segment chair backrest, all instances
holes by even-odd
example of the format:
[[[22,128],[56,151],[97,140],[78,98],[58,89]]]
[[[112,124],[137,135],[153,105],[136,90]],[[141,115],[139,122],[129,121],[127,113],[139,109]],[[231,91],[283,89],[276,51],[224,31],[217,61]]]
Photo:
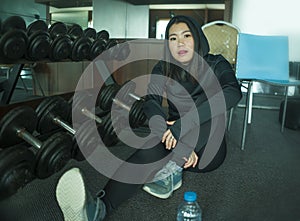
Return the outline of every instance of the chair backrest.
[[[288,36],[269,35],[269,36],[240,33],[239,32],[237,55],[236,71],[236,75],[238,79],[268,80],[282,80],[284,81],[289,80],[289,59],[288,40]]]
[[[238,27],[230,23],[224,21],[218,20],[219,21],[214,21],[206,24],[202,26],[202,29],[208,41],[210,48],[210,53],[213,54],[220,54],[224,56],[232,65],[235,65],[236,61],[236,57],[237,43],[238,33],[240,32]]]

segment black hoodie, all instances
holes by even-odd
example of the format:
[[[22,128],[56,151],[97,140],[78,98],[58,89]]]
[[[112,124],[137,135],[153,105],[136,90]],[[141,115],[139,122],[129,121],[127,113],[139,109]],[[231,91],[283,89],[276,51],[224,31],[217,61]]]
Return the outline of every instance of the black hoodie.
[[[196,80],[196,82],[186,70],[183,71],[187,78],[177,77],[166,74],[168,69],[166,66],[174,67],[173,63],[177,63],[172,59],[166,42],[165,49],[165,61],[159,61],[155,66],[152,71],[150,82],[148,86],[148,93],[144,107],[144,111],[149,119],[156,114],[163,118],[156,118],[155,127],[155,133],[161,138],[166,129],[166,120],[176,120],[175,124],[169,127],[172,133],[177,140],[195,128],[201,125],[202,134],[206,134],[202,140],[198,142],[202,146],[207,142],[209,131],[203,132],[202,126],[211,120],[214,116],[227,114],[223,110],[228,110],[236,105],[242,97],[241,91],[233,69],[229,62],[221,55],[215,55],[209,54],[209,44],[199,24],[193,18],[185,16],[175,16],[170,21],[166,29],[166,39],[168,39],[169,31],[170,27],[175,23],[183,22],[187,24],[191,32],[194,39],[195,51],[203,58],[205,62],[197,60],[198,56],[194,56],[192,63],[198,61],[197,72],[193,75]],[[218,99],[223,99],[224,108],[216,108],[215,104],[212,117],[211,107],[209,99],[221,91],[225,95]],[[168,116],[164,111],[162,107],[162,97],[165,91],[168,99]],[[154,76],[167,76],[179,83],[182,87],[166,78],[163,80]],[[200,122],[194,117],[198,113]],[[179,70],[176,67],[168,70]],[[193,103],[187,97],[192,97]],[[195,103],[196,111],[192,108]],[[182,128],[182,121],[185,121],[184,126]],[[185,91],[188,91],[188,96]]]

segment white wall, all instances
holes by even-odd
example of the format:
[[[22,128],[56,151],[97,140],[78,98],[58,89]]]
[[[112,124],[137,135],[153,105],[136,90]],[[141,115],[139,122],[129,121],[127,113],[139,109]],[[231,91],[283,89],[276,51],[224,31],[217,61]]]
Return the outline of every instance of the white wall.
[[[290,55],[290,61],[300,61],[300,0],[286,0],[282,1],[276,0],[233,0],[233,12],[232,23],[238,26],[242,32],[246,33],[266,35],[270,34],[283,35],[288,35],[290,48],[289,47]]]
[[[93,0],[93,27],[98,31],[105,29],[110,32],[110,37],[115,38],[148,38],[149,14],[149,5],[138,6],[127,3],[123,1],[117,0]]]

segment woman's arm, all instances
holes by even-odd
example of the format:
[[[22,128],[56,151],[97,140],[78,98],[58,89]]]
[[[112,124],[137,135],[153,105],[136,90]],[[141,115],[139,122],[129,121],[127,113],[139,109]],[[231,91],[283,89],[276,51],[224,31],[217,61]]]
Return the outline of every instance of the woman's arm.
[[[163,74],[162,63],[160,62],[156,64],[152,71],[149,84],[148,85],[147,93],[144,104],[143,109],[145,114],[149,120],[151,119],[150,123],[149,121],[150,126],[155,130],[153,132],[160,137],[162,137],[164,132],[166,131],[166,121],[167,117],[165,112],[162,107],[163,94],[165,89],[165,79]],[[156,116],[155,119],[151,117]]]
[[[228,61],[222,56],[216,56],[210,55],[207,59],[208,64],[209,64],[218,80],[224,96],[220,96],[220,92],[216,91],[216,94],[212,97],[204,99],[202,94],[195,100],[196,110],[193,109],[180,119],[178,119],[170,129],[175,138],[179,140],[179,133],[182,137],[191,130],[196,127],[198,127],[202,124],[212,119],[211,109],[209,100],[214,100],[214,103],[224,103],[223,97],[224,98],[226,107],[214,108],[214,115],[224,114],[224,109],[228,110],[233,107],[239,102],[242,97],[240,86],[235,76],[235,73]],[[197,121],[196,115],[197,113],[199,117],[199,121]],[[183,128],[182,124],[183,120],[185,125]]]

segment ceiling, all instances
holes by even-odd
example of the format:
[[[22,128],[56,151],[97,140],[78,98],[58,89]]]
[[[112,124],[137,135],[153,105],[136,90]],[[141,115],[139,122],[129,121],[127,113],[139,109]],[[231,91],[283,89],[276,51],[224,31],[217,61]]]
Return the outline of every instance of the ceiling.
[[[93,0],[59,0],[35,0],[36,3],[39,3],[51,6],[57,8],[62,8],[79,7],[91,7],[93,2]]]
[[[137,5],[141,5],[160,4],[217,4],[224,3],[224,0],[123,0],[125,1],[132,4]],[[91,7],[93,2],[93,0],[63,0],[65,1],[59,0],[35,0],[36,3],[40,3],[48,5],[53,7],[60,8],[81,7]]]

